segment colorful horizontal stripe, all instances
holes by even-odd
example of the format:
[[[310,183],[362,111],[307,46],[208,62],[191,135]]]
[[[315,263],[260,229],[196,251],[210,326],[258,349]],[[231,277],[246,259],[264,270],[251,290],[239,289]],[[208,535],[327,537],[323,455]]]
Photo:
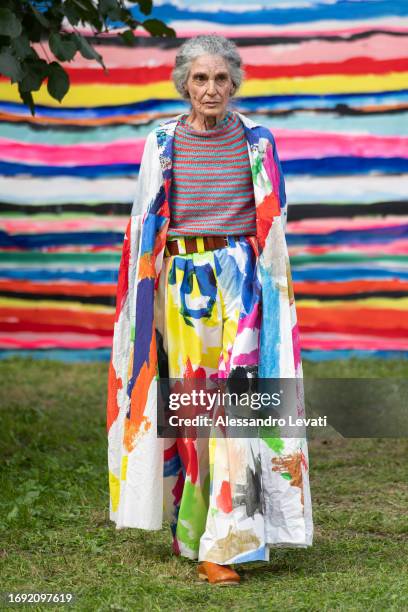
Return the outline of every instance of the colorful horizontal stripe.
[[[224,5],[214,0],[180,0],[170,3],[157,0],[153,14],[176,28],[179,39],[159,42],[136,30],[144,43],[128,49],[114,36],[107,36],[98,47],[110,72],[106,73],[94,62],[78,56],[67,67],[73,88],[62,105],[51,99],[44,88],[33,95],[38,104],[35,118],[21,105],[16,88],[0,77],[0,358],[15,354],[70,360],[109,359],[117,275],[124,230],[136,191],[136,181],[146,136],[163,119],[188,111],[188,105],[177,96],[169,76],[182,38],[215,30],[237,40],[247,78],[233,107],[265,125],[274,134],[286,179],[288,210],[287,235],[304,358],[314,360],[406,356],[408,261],[408,123],[406,119],[408,108],[408,8],[404,1],[303,0],[299,2],[264,0],[258,5],[242,0]],[[39,54],[51,52],[45,45],[37,47]]]

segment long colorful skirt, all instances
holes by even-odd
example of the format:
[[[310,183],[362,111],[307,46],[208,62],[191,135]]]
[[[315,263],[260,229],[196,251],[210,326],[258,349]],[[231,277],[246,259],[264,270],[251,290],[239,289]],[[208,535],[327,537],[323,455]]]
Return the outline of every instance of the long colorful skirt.
[[[257,271],[256,246],[252,239],[229,237],[229,246],[217,250],[165,257],[155,300],[155,314],[160,376],[175,379],[197,378],[226,379],[257,376],[261,318],[261,286]],[[225,564],[269,559],[270,524],[277,519],[271,515],[280,511],[279,506],[273,510],[268,506],[267,493],[268,481],[279,476],[265,464],[263,446],[269,451],[268,440],[257,438],[210,437],[206,438],[166,438],[164,456],[164,512],[171,525],[174,552],[190,558]],[[296,545],[296,521],[303,521],[303,516],[293,516],[293,522],[288,528],[287,542]],[[289,495],[302,495],[301,487],[289,487]],[[183,239],[178,237],[179,245],[183,245]]]

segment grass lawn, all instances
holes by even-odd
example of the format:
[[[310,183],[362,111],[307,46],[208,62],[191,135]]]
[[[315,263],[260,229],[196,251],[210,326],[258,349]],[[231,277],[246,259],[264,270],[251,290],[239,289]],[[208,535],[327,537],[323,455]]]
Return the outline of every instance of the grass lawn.
[[[314,546],[308,549],[277,549],[271,552],[271,561],[237,566],[243,579],[240,587],[218,588],[197,582],[194,562],[172,556],[169,527],[157,533],[131,529],[116,531],[108,516],[105,410],[107,363],[69,365],[56,362],[13,359],[0,362],[2,381],[1,392],[1,536],[0,553],[1,591],[72,592],[76,594],[75,610],[277,610],[281,611],[384,610],[408,610],[408,439],[312,439],[309,444],[311,485],[315,527]],[[408,362],[376,361],[304,363],[305,377],[408,377]],[[55,606],[30,606],[30,610],[53,610]]]

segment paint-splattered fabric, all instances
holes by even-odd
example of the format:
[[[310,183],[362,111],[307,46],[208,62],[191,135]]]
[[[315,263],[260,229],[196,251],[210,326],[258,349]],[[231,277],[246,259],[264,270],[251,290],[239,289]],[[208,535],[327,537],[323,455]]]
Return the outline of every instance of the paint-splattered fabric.
[[[174,504],[167,504],[172,495],[177,498],[178,470],[174,445],[157,436],[157,384],[159,373],[156,310],[158,291],[165,265],[164,250],[170,218],[174,132],[179,118],[175,117],[157,128],[148,135],[141,165],[136,197],[125,236],[118,282],[113,347],[109,373],[107,419],[110,502],[110,517],[118,528],[162,529],[164,517],[174,521]],[[234,442],[214,438],[209,449],[209,464],[217,467],[209,502],[217,508],[217,513],[208,512],[204,535],[200,539],[199,556],[219,562],[250,556],[254,558],[267,558],[269,546],[311,546],[313,531],[307,443],[305,438],[276,438],[256,441],[240,450]],[[298,416],[304,416],[299,335],[288,253],[285,236],[286,206],[285,186],[274,138],[270,131],[237,112],[244,128],[253,182],[256,217],[258,255],[256,273],[262,304],[259,330],[258,377],[263,378],[296,378],[299,382],[299,396],[294,401]],[[248,500],[254,498],[236,487],[246,482],[242,470],[232,476],[235,490],[228,489],[228,472],[224,468],[226,457],[255,475],[261,473],[263,509],[245,508],[238,501],[241,494]],[[216,365],[227,373],[236,357],[246,352],[239,346],[245,335],[238,330],[234,340],[234,349]],[[223,522],[222,516],[230,514],[231,503],[234,520]],[[188,299],[182,308],[192,307]],[[240,455],[243,461],[236,463],[236,455]]]
[[[217,250],[165,258],[158,288],[155,317],[159,348],[159,373],[174,379],[223,379],[231,376],[252,377],[257,376],[259,353],[259,337],[261,318],[261,285],[257,275],[257,256],[251,242],[243,236],[239,240],[229,237],[229,247]],[[222,563],[266,558],[265,533],[261,507],[261,480],[259,440],[234,439],[218,440],[198,437],[170,439],[166,442],[165,472],[169,481],[165,488],[168,497],[163,501],[170,517],[174,539],[173,547],[175,552],[193,559],[210,560]]]

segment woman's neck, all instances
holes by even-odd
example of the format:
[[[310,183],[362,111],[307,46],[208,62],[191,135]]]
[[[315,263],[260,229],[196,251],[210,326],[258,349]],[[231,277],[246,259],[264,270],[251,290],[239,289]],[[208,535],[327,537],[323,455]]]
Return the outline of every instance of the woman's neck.
[[[187,121],[194,129],[202,131],[208,130],[217,127],[222,121],[225,117],[227,113],[225,110],[222,115],[216,116],[206,116],[202,114],[198,113],[193,109],[192,109],[187,117]]]

